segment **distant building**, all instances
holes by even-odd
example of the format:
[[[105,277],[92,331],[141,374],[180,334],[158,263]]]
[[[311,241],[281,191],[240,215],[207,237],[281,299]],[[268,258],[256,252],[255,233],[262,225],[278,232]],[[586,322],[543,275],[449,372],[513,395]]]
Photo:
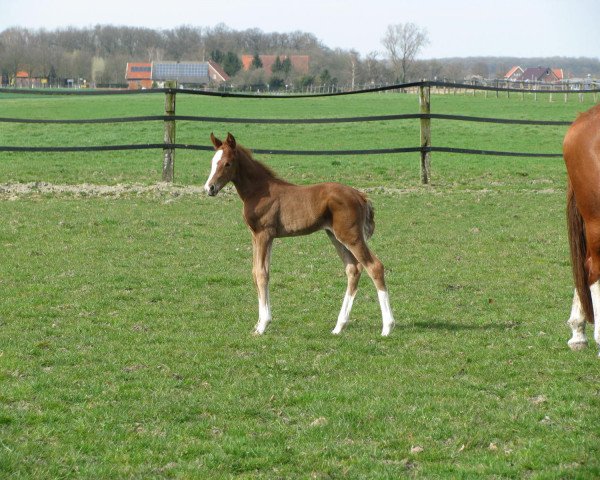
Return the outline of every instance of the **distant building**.
[[[554,83],[560,81],[552,68],[546,67],[537,67],[533,68],[529,68],[525,69],[522,77],[522,81],[529,82]]]
[[[510,81],[521,81],[524,71],[520,66],[514,66],[504,75],[504,79]]]
[[[30,76],[29,72],[23,71],[19,71],[13,79],[12,84],[17,88],[43,88],[48,87],[48,77],[38,77]]]
[[[566,79],[566,77],[563,69],[558,69],[554,68],[556,69],[552,69],[553,72],[556,77],[557,77],[558,81],[562,81]]]
[[[126,78],[129,89],[147,89],[152,88],[153,84],[152,75],[152,63],[133,63],[127,63],[126,74]]]
[[[263,65],[262,69],[268,74],[272,74],[272,68],[278,56],[281,62],[289,57],[293,70],[298,73],[305,74],[309,74],[309,63],[310,57],[307,55],[258,55]],[[255,56],[253,55],[242,55],[242,59],[243,69],[247,71],[251,69],[253,60]]]
[[[562,81],[565,79],[564,70],[559,68],[539,67],[534,68],[530,67],[524,69],[519,66],[513,66],[504,76],[505,80],[517,82],[548,83],[554,83]]]
[[[217,63],[211,61],[205,62],[187,62],[161,61],[160,62],[142,63],[131,62],[127,64],[126,73],[125,77],[127,81],[129,89],[151,88],[155,84],[159,85],[169,80],[176,80],[180,85],[187,86],[202,86],[212,83],[218,84],[229,80],[229,77]]]

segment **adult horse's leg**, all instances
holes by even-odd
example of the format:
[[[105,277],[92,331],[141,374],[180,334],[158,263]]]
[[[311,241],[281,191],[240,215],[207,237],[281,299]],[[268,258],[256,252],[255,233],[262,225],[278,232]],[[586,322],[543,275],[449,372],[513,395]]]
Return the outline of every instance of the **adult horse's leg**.
[[[600,280],[598,280],[590,286],[590,290],[591,294],[594,311],[594,338],[598,347],[600,348]],[[599,355],[600,358],[600,352]]]
[[[270,235],[263,233],[253,234],[253,273],[254,281],[258,291],[259,313],[259,319],[255,329],[255,334],[263,334],[266,328],[271,321],[271,310],[269,292],[269,270],[272,242],[273,238]]]
[[[579,296],[576,289],[575,291],[570,317],[567,323],[572,328],[572,337],[568,342],[569,347],[573,350],[580,350],[586,348],[588,343],[585,333],[585,327],[586,321]]]
[[[600,215],[585,221],[587,250],[588,256],[586,263],[588,267],[588,280],[593,309],[594,325],[594,338],[598,347],[600,348]],[[600,194],[597,199],[600,200]]]
[[[350,314],[360,278],[362,269],[362,265],[358,262],[352,253],[340,242],[336,239],[332,232],[327,230],[328,236],[335,247],[338,254],[344,263],[347,277],[347,288],[335,328],[332,332],[334,334],[340,334],[348,323]]]

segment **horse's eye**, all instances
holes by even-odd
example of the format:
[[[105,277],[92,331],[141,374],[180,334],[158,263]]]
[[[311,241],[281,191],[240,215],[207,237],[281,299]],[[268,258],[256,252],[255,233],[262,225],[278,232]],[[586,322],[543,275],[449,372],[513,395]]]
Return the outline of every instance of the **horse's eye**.
[[[230,167],[231,165],[231,163],[227,162],[225,163],[225,167]]]

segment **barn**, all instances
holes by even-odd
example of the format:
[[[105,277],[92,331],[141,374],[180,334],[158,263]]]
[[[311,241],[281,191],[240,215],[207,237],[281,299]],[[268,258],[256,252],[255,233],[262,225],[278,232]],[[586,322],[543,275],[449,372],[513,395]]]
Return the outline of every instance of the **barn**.
[[[189,87],[198,86],[204,86],[212,83],[219,84],[229,80],[229,77],[218,64],[212,61],[200,62],[157,61],[142,63],[131,62],[127,64],[126,73],[126,78],[129,89],[151,88],[155,84],[159,86],[168,80],[176,80],[180,85]]]

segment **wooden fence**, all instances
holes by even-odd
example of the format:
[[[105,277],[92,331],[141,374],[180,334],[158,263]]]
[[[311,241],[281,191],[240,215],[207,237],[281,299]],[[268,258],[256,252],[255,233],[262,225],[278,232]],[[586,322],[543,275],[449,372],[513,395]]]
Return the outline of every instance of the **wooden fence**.
[[[165,97],[165,115],[135,117],[74,120],[0,118],[0,122],[50,124],[114,123],[156,121],[164,121],[164,135],[162,143],[150,144],[97,146],[85,147],[71,146],[49,147],[0,146],[0,151],[15,152],[75,152],[129,150],[163,149],[162,180],[168,182],[174,181],[175,153],[177,149],[212,150],[212,146],[176,144],[176,121],[207,121],[249,124],[298,124],[343,123],[420,119],[420,144],[416,147],[357,150],[275,150],[252,149],[257,153],[296,155],[369,155],[403,153],[420,153],[421,182],[427,184],[430,180],[430,164],[432,152],[521,157],[561,157],[562,153],[539,153],[495,151],[431,146],[431,119],[508,124],[556,126],[568,125],[572,122],[521,120],[439,114],[430,113],[430,97],[432,88],[477,91],[483,91],[486,96],[489,92],[513,94],[533,93],[528,89],[503,88],[488,86],[423,81],[354,91],[320,94],[282,95],[246,94],[178,89],[175,82],[169,82],[163,89],[106,91],[98,90],[72,91],[0,89],[0,93],[36,94],[43,95],[111,95],[164,93]],[[347,95],[378,92],[405,91],[410,88],[419,92],[420,113],[360,117],[304,119],[269,119],[186,116],[176,115],[176,98],[178,94],[206,95],[223,97],[291,99]],[[592,94],[596,102],[598,90],[577,91],[577,95]],[[574,93],[561,90],[543,90],[548,95]]]

